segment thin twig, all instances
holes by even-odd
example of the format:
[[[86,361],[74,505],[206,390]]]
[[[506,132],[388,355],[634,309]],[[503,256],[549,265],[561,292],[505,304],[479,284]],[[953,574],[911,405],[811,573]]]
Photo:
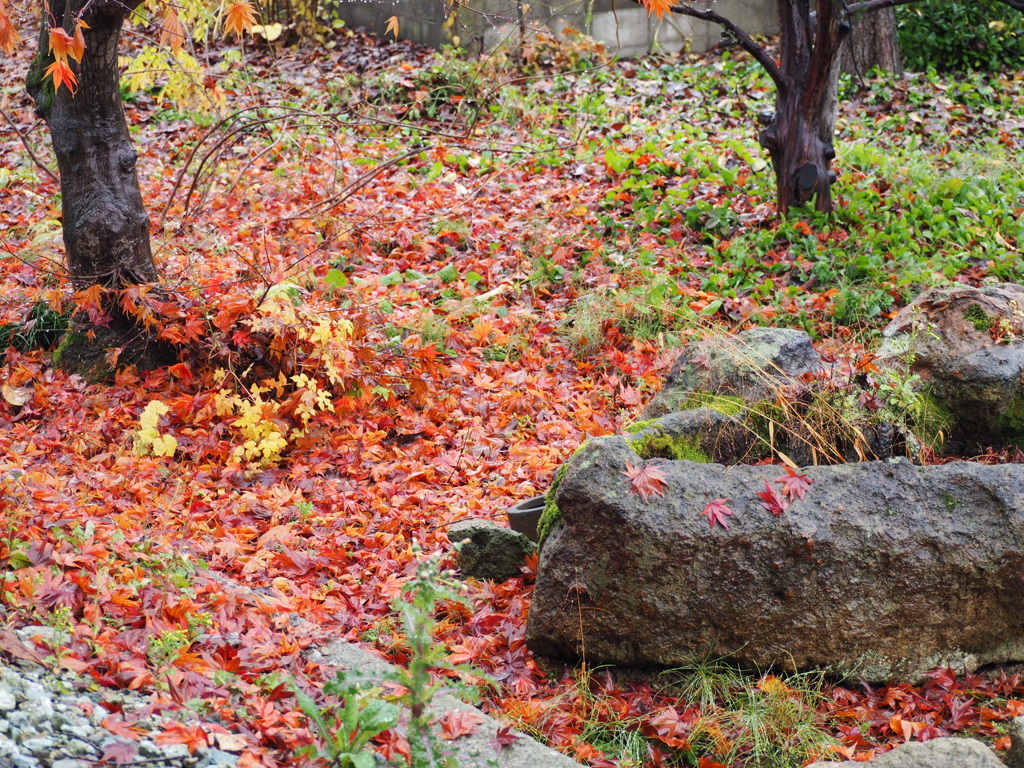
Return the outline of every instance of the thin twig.
[[[424,151],[428,147],[418,146],[407,152],[392,158],[381,164],[367,171],[345,186],[340,192],[314,204],[295,215],[279,219],[279,221],[285,221],[308,217],[310,213],[319,209],[334,207],[347,199],[385,170]]]
[[[17,135],[24,146],[29,156],[38,167],[49,176],[52,181],[59,184],[59,178],[53,171],[40,160],[33,150],[26,137],[22,132],[8,113],[0,107],[0,112]]]
[[[780,89],[789,87],[790,81],[766,50],[751,38],[749,34],[727,18],[711,10],[698,10],[688,5],[675,5],[670,8],[671,13],[688,16],[717,24],[733,35],[740,46],[754,57]]]

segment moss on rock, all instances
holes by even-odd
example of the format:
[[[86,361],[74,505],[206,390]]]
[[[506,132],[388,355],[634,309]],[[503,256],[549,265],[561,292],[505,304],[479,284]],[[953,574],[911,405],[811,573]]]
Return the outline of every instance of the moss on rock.
[[[936,452],[940,452],[943,448],[949,435],[956,425],[956,419],[948,407],[929,390],[925,389],[919,393],[917,401],[912,410],[913,430],[916,437],[927,446]]]
[[[702,463],[711,463],[711,458],[701,447],[699,438],[669,434],[655,425],[634,436],[627,439],[627,443],[632,450],[644,460],[659,458],[674,460],[687,460]]]
[[[747,405],[743,398],[734,396],[724,395],[703,391],[696,391],[689,394],[684,406],[678,410],[687,410],[701,408],[707,408],[727,416],[740,416],[747,407]]]
[[[970,322],[978,333],[987,333],[993,327],[994,319],[986,314],[979,304],[971,303],[964,312],[964,319]]]
[[[994,439],[999,443],[998,448],[1013,445],[1024,449],[1024,394],[1018,393],[1010,403],[1005,412],[994,420]]]
[[[545,502],[543,510],[537,524],[537,548],[540,549],[551,530],[562,522],[562,516],[555,499],[560,484],[573,457],[571,458],[561,465],[555,474],[550,487],[545,495]]]
[[[99,346],[96,338],[90,339],[86,332],[73,328],[65,333],[53,353],[52,361],[55,367],[78,374],[92,384],[112,379],[114,372],[106,360],[106,351]]]

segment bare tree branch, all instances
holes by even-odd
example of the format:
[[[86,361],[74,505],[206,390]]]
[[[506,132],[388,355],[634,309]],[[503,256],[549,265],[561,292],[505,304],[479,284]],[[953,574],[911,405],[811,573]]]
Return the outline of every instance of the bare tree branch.
[[[749,34],[728,19],[713,11],[707,10],[698,10],[688,5],[675,5],[670,8],[671,12],[718,24],[734,36],[741,47],[748,52],[758,61],[780,90],[789,88],[790,83],[789,78],[785,75],[765,49],[753,40]]]
[[[918,1],[916,0],[864,0],[861,2],[853,4],[847,6],[846,13],[848,17],[861,13],[869,13],[873,11],[880,10],[901,5],[905,5]],[[1020,12],[1024,12],[1024,0],[1000,0],[998,1]]]

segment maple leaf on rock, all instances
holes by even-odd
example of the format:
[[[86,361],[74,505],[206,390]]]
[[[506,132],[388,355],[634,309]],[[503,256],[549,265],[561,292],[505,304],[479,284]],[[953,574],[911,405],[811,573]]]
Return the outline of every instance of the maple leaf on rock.
[[[483,715],[471,710],[452,710],[439,717],[437,722],[440,726],[442,738],[449,740],[453,740],[465,735],[473,735],[484,721]]]
[[[809,479],[806,475],[800,474],[790,467],[785,467],[787,474],[774,478],[773,482],[780,483],[782,486],[783,494],[791,501],[798,499],[802,500],[810,489],[810,485],[813,481]]]
[[[500,754],[504,748],[511,745],[516,741],[520,740],[522,737],[513,733],[509,725],[498,728],[494,737],[488,741],[488,745],[492,747],[496,752]]]
[[[713,528],[716,523],[728,530],[729,526],[726,517],[735,514],[726,506],[727,498],[723,498],[714,500],[707,505],[701,514],[708,517],[709,527]]]
[[[765,490],[756,495],[762,499],[761,505],[777,517],[781,515],[787,507],[788,503],[784,497],[780,495],[777,489],[765,479]]]
[[[112,760],[117,766],[133,763],[137,755],[137,749],[134,744],[119,740],[114,740],[105,747],[99,761],[108,763]]]
[[[636,466],[626,462],[626,471],[622,473],[629,479],[633,492],[638,494],[645,500],[652,495],[664,496],[663,489],[666,484],[665,480],[666,475],[659,467],[659,461]]]

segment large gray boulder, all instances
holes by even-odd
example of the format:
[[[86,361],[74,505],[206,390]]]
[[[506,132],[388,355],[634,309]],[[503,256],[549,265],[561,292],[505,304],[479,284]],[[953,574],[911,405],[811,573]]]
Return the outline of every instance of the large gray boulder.
[[[774,402],[779,390],[797,382],[801,376],[821,369],[822,361],[806,333],[794,329],[774,328],[754,328],[731,337],[693,342],[685,346],[676,360],[663,387],[642,412],[640,419],[655,419],[671,412],[704,406],[716,407],[715,398],[737,398],[748,403],[768,399]]]
[[[978,288],[962,286],[927,291],[898,313],[884,330],[878,363],[919,376],[921,385],[947,414],[947,447],[971,452],[990,446],[997,448],[1012,444],[1024,445],[1024,397],[1021,390],[1024,377],[1024,286],[1006,283]]]
[[[983,664],[1024,660],[1024,466],[963,463],[918,467],[902,459],[804,469],[814,484],[778,518],[762,507],[757,494],[784,472],[779,466],[736,466],[660,460],[665,496],[635,494],[623,472],[645,464],[622,436],[592,439],[570,461],[554,497],[562,517],[545,541],[527,627],[527,643],[538,654],[620,665],[679,665],[706,653],[730,655],[737,663],[759,667],[818,668],[875,681],[921,681],[928,669],[941,665],[972,670]],[[734,515],[712,529],[702,512],[711,501],[724,498]]]
[[[994,752],[978,740],[963,738],[938,738],[924,742],[913,742],[902,745],[872,760],[870,764],[873,768],[1005,768],[1004,764],[997,758]],[[864,766],[864,762],[845,761],[843,762],[818,762],[811,764],[808,768],[851,768]]]

